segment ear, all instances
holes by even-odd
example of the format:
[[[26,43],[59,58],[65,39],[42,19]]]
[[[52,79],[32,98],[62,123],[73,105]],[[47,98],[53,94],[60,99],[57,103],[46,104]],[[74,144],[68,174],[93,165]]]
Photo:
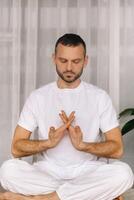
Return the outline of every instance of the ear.
[[[87,66],[88,62],[89,59],[87,55],[85,57],[84,64],[84,68]]]
[[[55,53],[53,53],[52,56],[53,63],[55,64]]]

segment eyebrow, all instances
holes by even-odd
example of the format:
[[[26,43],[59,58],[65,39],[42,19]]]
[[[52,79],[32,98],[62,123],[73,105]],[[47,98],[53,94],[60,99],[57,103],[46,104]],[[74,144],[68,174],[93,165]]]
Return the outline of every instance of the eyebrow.
[[[78,60],[79,61],[83,59],[81,58],[78,58],[71,60],[74,61]]]
[[[62,57],[58,57],[59,59],[63,59],[68,60],[66,58]]]
[[[82,60],[82,58],[81,58],[76,58],[71,61]],[[69,60],[63,57],[57,57],[60,59]]]

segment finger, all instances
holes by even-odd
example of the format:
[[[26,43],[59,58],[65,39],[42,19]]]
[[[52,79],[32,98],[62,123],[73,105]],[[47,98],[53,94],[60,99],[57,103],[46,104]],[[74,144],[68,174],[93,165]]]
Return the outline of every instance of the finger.
[[[57,129],[55,130],[58,132],[63,132],[67,129],[66,122],[65,124],[61,126]]]
[[[67,121],[64,125],[61,126],[56,130],[60,132],[61,131],[62,132],[69,128],[69,127],[74,119],[76,117],[73,116],[71,120]]]
[[[64,119],[64,123],[66,121],[67,123],[70,119],[71,122],[74,118],[75,111],[71,112],[70,116],[69,114],[69,119],[66,114],[62,109],[61,113],[62,111],[61,115],[62,113],[62,119]]]
[[[71,120],[75,113],[75,111],[71,112],[71,114],[69,116],[68,120]]]
[[[50,127],[49,134],[51,137],[55,132],[55,128],[54,127]]]
[[[62,112],[61,110],[62,114],[60,113],[59,115],[63,121],[64,123],[64,125],[63,125],[56,130],[59,131],[65,131],[68,127],[69,129],[69,127],[75,118],[74,113],[76,112],[72,112],[70,116],[70,117],[69,121],[66,114],[63,110]],[[67,119],[67,120],[66,121],[66,119]]]
[[[50,126],[49,133],[49,134],[53,134],[55,132],[55,128],[52,126],[51,128]]]
[[[69,127],[69,134],[71,135],[75,133],[76,132],[73,126],[71,124]]]
[[[70,131],[74,131],[75,130],[73,126],[71,125],[70,124],[69,129]]]
[[[54,132],[55,131],[55,127],[50,127],[50,132]]]
[[[64,111],[60,111],[63,112],[59,114],[61,119],[62,119],[63,122],[67,124],[67,129],[69,126],[73,121],[75,117],[74,114],[76,112],[72,112],[70,115],[70,118],[67,118],[67,116],[65,112]]]
[[[72,123],[74,121],[75,117],[74,113],[76,112],[73,112],[69,117],[68,121],[70,121]]]
[[[75,118],[75,116],[71,116],[73,117],[69,120],[68,121],[66,124],[66,127],[69,128],[69,127],[74,120]]]
[[[62,110],[61,112],[63,116],[66,120],[67,122],[68,120],[68,118],[65,112],[65,111]]]
[[[67,121],[61,113],[59,113],[59,115],[61,119],[63,122],[63,123],[67,123],[68,119]]]
[[[75,126],[75,132],[77,136],[82,137],[82,132],[80,127],[79,126]]]
[[[79,126],[75,126],[75,131],[77,132],[81,132],[81,130]]]

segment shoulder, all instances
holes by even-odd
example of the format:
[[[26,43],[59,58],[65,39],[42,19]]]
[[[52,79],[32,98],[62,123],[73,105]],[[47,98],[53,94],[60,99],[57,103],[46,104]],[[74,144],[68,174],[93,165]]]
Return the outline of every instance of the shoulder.
[[[104,97],[109,96],[106,91],[96,86],[89,83],[83,81],[83,85],[85,89],[91,96],[95,96],[99,98],[103,98]]]
[[[26,100],[26,102],[27,104],[32,106],[32,105],[36,106],[34,105],[39,105],[41,103],[45,102],[45,98],[46,100],[50,93],[53,93],[53,89],[55,84],[55,82],[51,82],[53,83],[50,83],[39,88],[32,91]]]
[[[30,96],[33,98],[40,98],[48,95],[48,93],[52,91],[54,87],[55,83],[56,82],[51,82],[53,83],[50,83],[39,88],[34,90],[34,91],[31,92]]]

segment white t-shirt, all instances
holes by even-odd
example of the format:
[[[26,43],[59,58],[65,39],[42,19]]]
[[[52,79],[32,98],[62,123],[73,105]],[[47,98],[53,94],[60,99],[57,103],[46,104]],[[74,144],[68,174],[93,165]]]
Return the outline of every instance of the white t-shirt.
[[[101,137],[100,130],[104,133],[118,126],[119,125],[117,120],[116,113],[113,107],[111,100],[106,92],[99,88],[85,82],[81,81],[78,87],[71,89],[59,89],[56,82],[51,83],[40,88],[31,93],[25,104],[21,113],[20,118],[18,124],[22,127],[32,132],[38,127],[38,134],[39,140],[48,138],[49,127],[53,126],[57,128],[63,124],[62,120],[60,119],[59,114],[63,109],[68,116],[73,111],[75,111],[75,120],[72,125],[79,125],[83,133],[83,140],[87,142],[96,142],[100,141]],[[88,160],[95,160],[98,158],[96,156],[91,154],[76,150],[73,146],[69,137],[67,131],[66,131],[65,135],[58,145],[55,147],[47,150],[40,154],[42,160],[47,160],[56,164],[60,166],[78,166]]]

